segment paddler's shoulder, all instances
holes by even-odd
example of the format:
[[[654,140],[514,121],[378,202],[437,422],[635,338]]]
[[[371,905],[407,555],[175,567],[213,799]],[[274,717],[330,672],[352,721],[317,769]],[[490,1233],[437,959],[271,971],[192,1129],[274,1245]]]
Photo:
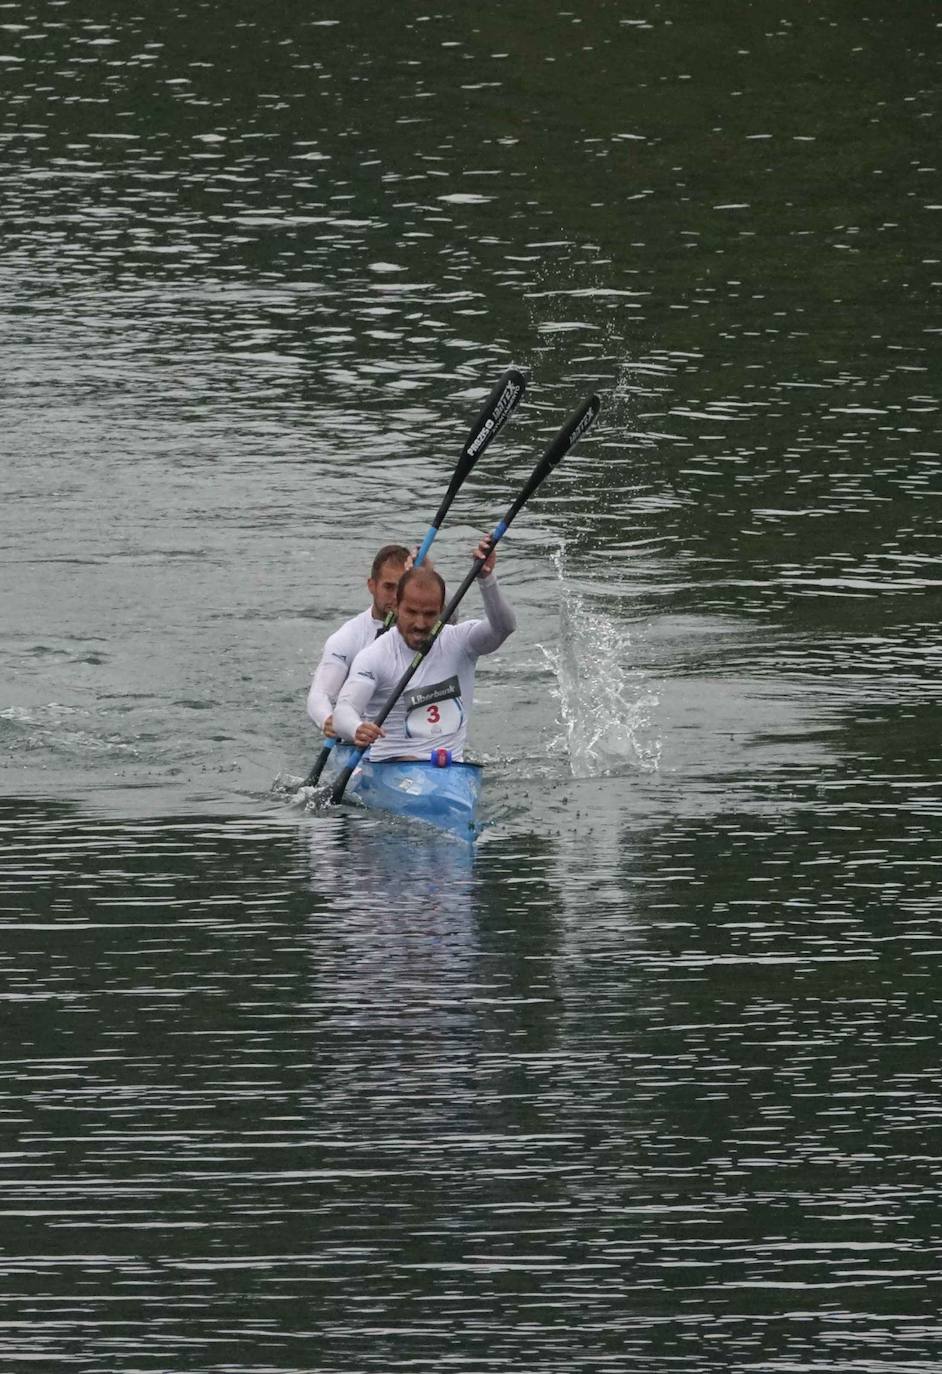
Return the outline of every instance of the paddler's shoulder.
[[[438,636],[438,642],[443,650],[452,653],[461,653],[468,652],[468,640],[475,626],[481,623],[480,619],[472,618],[455,623],[451,621],[444,625]]]
[[[393,628],[377,638],[370,639],[356,654],[351,669],[351,673],[357,673],[362,664],[369,668],[374,668],[385,663],[390,663],[394,661],[397,653],[397,640],[402,644],[401,635]]]
[[[374,625],[371,607],[344,621],[328,637],[327,642],[355,637],[365,632],[368,626]]]

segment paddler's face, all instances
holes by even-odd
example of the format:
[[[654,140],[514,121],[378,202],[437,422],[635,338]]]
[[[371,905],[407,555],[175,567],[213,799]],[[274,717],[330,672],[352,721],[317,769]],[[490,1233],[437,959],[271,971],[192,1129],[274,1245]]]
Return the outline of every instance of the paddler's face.
[[[437,587],[424,585],[410,580],[398,604],[397,615],[397,626],[408,647],[415,650],[422,648],[443,609],[443,604]]]
[[[396,610],[396,595],[399,581],[405,570],[404,564],[388,559],[381,567],[378,578],[369,578],[367,585],[373,599],[373,614],[378,619],[384,619],[389,612]]]

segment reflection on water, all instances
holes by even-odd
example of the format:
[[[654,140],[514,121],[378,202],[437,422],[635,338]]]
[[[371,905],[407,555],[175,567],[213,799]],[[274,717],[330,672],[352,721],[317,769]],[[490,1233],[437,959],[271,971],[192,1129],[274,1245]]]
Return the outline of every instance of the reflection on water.
[[[471,980],[476,956],[473,863],[470,847],[434,834],[427,836],[421,826],[345,818],[335,831],[313,822],[308,840],[312,890],[320,916],[313,915],[307,942],[321,1010],[327,998],[339,1017],[370,1021],[372,1031],[400,1026],[404,1032],[437,1037],[436,1023],[460,1002]],[[358,1091],[369,1091],[369,1083],[360,1077]]]
[[[114,824],[55,803],[3,806],[2,959],[7,1056],[0,1068],[0,1113],[6,1134],[0,1345],[4,1358],[86,1368],[340,1370],[376,1361],[433,1370],[456,1344],[466,1361],[499,1369],[597,1367],[633,1346],[651,1370],[668,1361],[694,1369],[843,1363],[917,1367],[938,1339],[934,1143],[941,1089],[932,969],[940,946],[926,860],[939,819],[904,804],[890,821],[893,785],[859,782],[844,794],[808,786],[789,810],[672,819],[629,829],[614,810],[574,816],[566,837],[486,837],[477,856],[434,836],[403,844],[370,818],[330,816],[289,825],[191,819]]]

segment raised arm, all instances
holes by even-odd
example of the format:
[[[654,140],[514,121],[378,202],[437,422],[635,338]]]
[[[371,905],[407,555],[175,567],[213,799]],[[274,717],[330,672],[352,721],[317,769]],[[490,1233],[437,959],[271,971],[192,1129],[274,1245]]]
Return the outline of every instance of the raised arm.
[[[486,618],[473,626],[468,639],[468,647],[474,655],[493,653],[516,628],[515,614],[506,600],[498,583],[495,570],[496,551],[491,551],[477,579],[479,584]],[[475,551],[475,557],[483,557],[486,550],[486,540]]]

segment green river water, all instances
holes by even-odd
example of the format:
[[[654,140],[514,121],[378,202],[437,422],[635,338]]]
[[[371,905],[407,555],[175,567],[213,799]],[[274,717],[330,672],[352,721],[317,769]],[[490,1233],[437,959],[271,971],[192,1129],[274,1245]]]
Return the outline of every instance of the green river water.
[[[942,1367],[942,1071],[940,1067],[940,351],[939,6],[838,0],[579,0],[426,7],[415,0],[117,6],[97,0],[0,2],[0,559],[0,1367],[54,1374],[608,1374],[928,1374]],[[566,413],[597,390],[602,418],[513,525],[498,566],[520,628],[479,671],[471,753],[487,765],[477,851],[344,808],[306,812],[290,796],[320,747],[303,703],[325,635],[367,604],[363,582],[378,545],[422,538],[481,399],[510,364],[527,372],[528,398],[461,492],[436,545],[435,562],[454,585]]]

